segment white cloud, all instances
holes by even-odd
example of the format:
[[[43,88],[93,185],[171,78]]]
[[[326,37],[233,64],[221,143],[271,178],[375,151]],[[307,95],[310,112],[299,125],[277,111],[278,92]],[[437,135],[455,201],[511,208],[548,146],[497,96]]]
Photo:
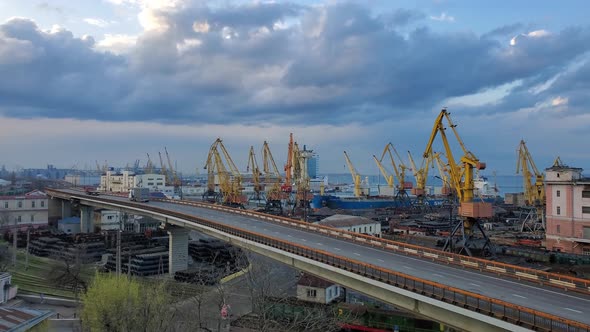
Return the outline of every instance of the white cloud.
[[[569,100],[566,96],[565,98],[563,97],[559,96],[551,100],[551,105],[555,107],[560,106],[565,106],[568,104]]]
[[[104,38],[96,44],[96,48],[100,50],[106,51],[110,51],[116,54],[124,54],[129,52],[136,44],[137,40],[137,36],[121,34],[105,34]]]
[[[540,30],[532,31],[527,34],[525,34],[529,37],[544,37],[549,35],[551,34],[547,31],[542,29]]]
[[[535,38],[540,38],[549,36],[552,34],[548,31],[543,29],[539,30],[537,30],[529,32],[525,34],[524,33],[513,37],[510,41],[510,46],[515,46],[517,42],[517,39],[522,36],[526,37]]]
[[[456,19],[452,16],[446,14],[448,13],[443,12],[438,16],[430,16],[430,19],[437,21],[441,21],[454,22],[455,20]]]
[[[85,18],[82,20],[88,24],[93,25],[98,27],[103,28],[107,27],[110,23],[102,19],[94,18]]]

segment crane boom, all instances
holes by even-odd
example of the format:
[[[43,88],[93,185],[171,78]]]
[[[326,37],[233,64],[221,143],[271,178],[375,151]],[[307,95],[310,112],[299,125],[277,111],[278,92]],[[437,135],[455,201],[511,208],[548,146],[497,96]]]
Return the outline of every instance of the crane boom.
[[[380,159],[381,163],[386,154],[389,155],[390,161],[392,165],[398,184],[398,192],[402,192],[405,191],[405,174],[407,167],[403,162],[399,154],[395,148],[392,143],[388,143],[385,147]],[[398,162],[395,161],[394,154],[398,161]]]
[[[382,164],[380,160],[374,155],[373,156],[374,160],[379,168],[381,173],[385,179],[389,187],[392,188],[394,187],[394,180],[393,175],[390,174],[385,168]]]
[[[146,153],[147,157],[148,161],[147,159],[145,170],[146,174],[152,174],[153,172],[153,163],[150,157],[149,153]]]
[[[277,201],[281,199],[281,184],[282,178],[278,168],[273,157],[269,146],[266,140],[263,144],[262,155],[263,153],[263,171],[265,175],[265,181],[269,182],[268,181],[269,177],[273,179],[273,183],[268,193],[268,199]]]
[[[353,181],[354,185],[354,193],[355,197],[360,197],[362,196],[361,187],[361,177],[353,165],[346,151],[344,151],[344,154],[347,165],[352,176]]]

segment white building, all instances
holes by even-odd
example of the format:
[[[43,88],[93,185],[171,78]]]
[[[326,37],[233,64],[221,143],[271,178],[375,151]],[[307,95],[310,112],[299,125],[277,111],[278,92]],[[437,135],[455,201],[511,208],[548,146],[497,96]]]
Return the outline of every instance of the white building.
[[[11,227],[26,228],[30,226],[37,228],[48,225],[48,196],[43,192],[36,190],[23,195],[9,196],[0,196],[0,228],[13,228]]]
[[[16,296],[17,292],[17,288],[16,286],[12,286],[10,273],[4,272],[0,272],[0,304],[1,304],[5,303]]]
[[[302,275],[297,283],[297,299],[304,301],[318,303],[327,304],[340,297],[343,292],[340,286],[337,285],[332,282],[304,273]]]
[[[344,215],[337,214],[326,218],[315,223],[324,226],[331,227],[352,232],[360,233],[377,236],[381,237],[381,226],[380,222],[376,221],[367,218],[356,216]]]
[[[130,188],[137,187],[148,188],[152,191],[170,192],[174,192],[173,187],[166,185],[165,175],[159,174],[135,174],[129,171],[117,172],[111,171],[107,171],[106,174],[101,176],[100,185],[99,190],[111,192],[129,192]]]
[[[114,211],[112,210],[98,209],[94,210],[94,214],[93,218],[94,220],[94,224],[98,227],[103,231],[111,230],[115,230],[119,229],[119,220],[120,212]]]
[[[100,191],[115,192],[128,192],[130,188],[134,187],[134,173],[129,171],[124,171],[120,173],[112,171],[107,171],[105,175],[102,174],[99,189]]]

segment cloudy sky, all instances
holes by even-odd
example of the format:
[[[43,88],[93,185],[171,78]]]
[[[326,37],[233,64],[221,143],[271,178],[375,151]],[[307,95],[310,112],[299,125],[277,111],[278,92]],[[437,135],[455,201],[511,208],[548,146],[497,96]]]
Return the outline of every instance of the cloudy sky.
[[[293,132],[298,143],[319,152],[321,173],[347,173],[342,151],[346,150],[361,174],[378,174],[371,155],[380,153],[387,142],[392,142],[401,153],[410,150],[418,157],[422,154],[440,108],[447,106],[468,149],[488,165],[487,173],[514,174],[518,142],[524,138],[540,169],[549,166],[558,154],[565,163],[590,170],[590,155],[587,150],[590,139],[590,26],[587,19],[589,1],[466,1],[439,0],[293,1],[91,0],[3,0],[0,5],[0,163],[9,167],[44,167],[48,162],[59,167],[94,167],[95,160],[121,166],[163,151],[165,145],[181,170],[192,173],[203,167],[210,144],[220,136],[238,165],[245,169],[250,144],[258,150],[268,140],[278,164],[285,162],[289,132]]]

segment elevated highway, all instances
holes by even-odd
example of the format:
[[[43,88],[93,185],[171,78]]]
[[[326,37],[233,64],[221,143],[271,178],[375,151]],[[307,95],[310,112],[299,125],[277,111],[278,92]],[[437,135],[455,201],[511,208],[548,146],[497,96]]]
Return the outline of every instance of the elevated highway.
[[[170,201],[154,201],[142,204],[129,202],[126,198],[109,196],[91,197],[77,191],[62,190],[49,192],[52,197],[85,205],[151,216],[169,224],[201,231],[257,252],[354,289],[384,301],[464,330],[479,331],[507,330],[514,331],[524,328],[551,331],[590,331],[590,292],[588,280],[564,277],[502,264],[460,256],[298,222],[293,220],[201,203]]]

